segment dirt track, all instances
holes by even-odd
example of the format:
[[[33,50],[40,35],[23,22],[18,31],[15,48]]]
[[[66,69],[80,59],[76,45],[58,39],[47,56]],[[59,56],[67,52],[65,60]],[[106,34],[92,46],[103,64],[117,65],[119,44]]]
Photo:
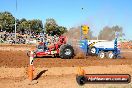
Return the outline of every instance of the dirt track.
[[[39,58],[35,59],[34,63],[35,69],[35,76],[40,73],[44,71],[42,70],[48,70],[42,74],[38,79],[39,83],[35,85],[27,85],[27,80],[26,82],[27,76],[27,68],[29,64],[29,57],[26,56],[26,50],[31,48],[35,46],[29,46],[21,45],[21,49],[19,45],[14,46],[8,45],[1,45],[0,48],[0,88],[24,88],[43,88],[41,87],[48,88],[81,88],[77,84],[75,80],[75,76],[77,67],[80,66],[84,67],[84,68],[87,72],[88,73],[112,73],[120,73],[131,74],[132,76],[132,56],[131,58],[132,51],[131,53],[132,50],[124,50],[124,53],[123,51],[122,56],[125,58],[119,59],[98,59],[95,57],[89,57],[85,59],[70,59],[50,58],[52,57],[46,58]],[[118,88],[132,88],[132,84],[121,84],[123,85],[117,84],[113,86],[112,84],[89,84],[81,87],[82,88],[115,88],[115,86]],[[8,80],[8,84],[6,83]]]
[[[99,66],[114,65],[130,65],[132,64],[132,60],[131,53],[132,52],[126,53],[124,51],[123,56],[124,57],[126,58],[118,59],[98,59],[94,56],[95,57],[88,57],[84,59],[69,59],[71,60],[67,59],[53,58],[50,57],[46,58],[38,58],[34,60],[34,65],[37,67],[69,67],[84,66]],[[26,52],[27,51],[0,51],[0,66],[11,67],[27,67],[29,64],[29,57],[27,57]]]
[[[28,81],[26,72],[26,68],[8,68],[0,67],[1,74],[0,75],[0,87],[3,88],[132,88],[132,83],[126,84],[86,84],[83,86],[79,86],[76,81],[76,77],[77,69],[76,67],[60,67],[42,68],[36,68],[35,71],[34,78],[37,79],[38,83],[33,85],[28,85],[29,81]],[[113,65],[111,66],[93,66],[83,67],[84,70],[85,68],[86,73],[91,74],[111,74],[109,73],[118,74],[128,74],[132,75],[132,65]]]

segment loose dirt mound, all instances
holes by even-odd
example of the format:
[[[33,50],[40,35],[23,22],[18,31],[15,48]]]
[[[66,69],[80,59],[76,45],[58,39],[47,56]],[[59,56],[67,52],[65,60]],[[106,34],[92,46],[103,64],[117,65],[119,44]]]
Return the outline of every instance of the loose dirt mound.
[[[26,52],[20,51],[0,51],[0,66],[14,67],[20,67],[25,66],[23,67],[28,66],[29,62],[29,58],[26,56]]]

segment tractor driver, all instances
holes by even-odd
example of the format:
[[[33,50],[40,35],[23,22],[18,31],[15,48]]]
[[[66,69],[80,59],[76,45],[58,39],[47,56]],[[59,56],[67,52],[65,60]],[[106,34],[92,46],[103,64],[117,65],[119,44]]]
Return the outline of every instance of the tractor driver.
[[[46,45],[47,49],[51,49],[54,48],[54,44],[53,44],[51,39],[49,38],[48,38],[45,44],[45,47]]]
[[[46,43],[44,41],[44,48],[43,46],[44,50],[44,51],[48,50]]]

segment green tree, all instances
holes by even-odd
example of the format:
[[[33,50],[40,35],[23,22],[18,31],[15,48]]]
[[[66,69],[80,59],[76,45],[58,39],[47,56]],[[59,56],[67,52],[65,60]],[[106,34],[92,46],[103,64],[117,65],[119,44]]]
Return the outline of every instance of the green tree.
[[[3,22],[2,13],[0,13],[0,30],[4,29],[3,28]]]
[[[20,20],[16,23],[18,23],[17,30],[19,32],[23,32],[21,33],[27,32],[25,33],[29,32],[27,33],[32,32],[38,33],[42,31],[43,27],[42,21],[40,20],[35,19],[33,20],[27,20],[24,18]]]
[[[21,32],[24,33],[25,31],[29,31],[29,22],[24,18],[22,19],[21,20],[17,22],[17,32]]]
[[[51,34],[52,35],[56,34],[61,35],[65,33],[66,31],[67,33],[67,28],[62,26],[60,26],[56,23],[55,19],[51,18],[50,19],[46,19],[45,27],[44,27],[47,34]]]
[[[9,12],[1,12],[0,15],[0,28],[5,31],[6,30],[8,32],[12,32],[14,29],[15,19],[11,13]]]
[[[62,26],[58,26],[58,28],[57,32],[58,30],[57,34],[60,35],[65,33],[66,31],[67,33],[67,28]]]
[[[46,19],[45,28],[44,26],[46,33],[50,34],[52,30],[53,33],[53,31],[57,31],[58,24],[56,22],[53,18],[49,18],[51,19]]]
[[[30,27],[29,25],[31,31],[35,31],[33,32],[37,33],[41,32],[43,28],[43,24],[41,20],[35,19],[34,20],[30,20],[29,23]]]

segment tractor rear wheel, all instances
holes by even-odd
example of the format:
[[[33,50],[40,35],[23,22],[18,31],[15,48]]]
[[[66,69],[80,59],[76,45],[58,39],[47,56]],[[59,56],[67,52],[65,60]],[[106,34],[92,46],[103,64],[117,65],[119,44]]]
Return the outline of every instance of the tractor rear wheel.
[[[68,44],[65,44],[61,46],[60,49],[59,56],[63,59],[71,59],[74,55],[74,50],[72,46]]]

